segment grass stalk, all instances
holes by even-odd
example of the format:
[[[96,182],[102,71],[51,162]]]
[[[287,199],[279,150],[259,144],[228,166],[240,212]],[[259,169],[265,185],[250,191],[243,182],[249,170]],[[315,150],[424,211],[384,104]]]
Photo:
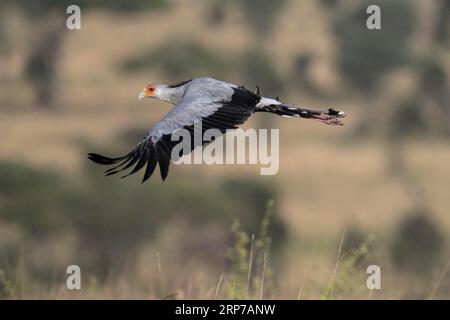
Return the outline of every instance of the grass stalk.
[[[251,246],[249,260],[248,274],[247,279],[246,288],[245,292],[244,299],[247,299],[248,294],[250,286],[251,274],[253,262],[253,258],[254,240],[255,237],[253,233],[251,240]]]
[[[267,260],[267,252],[264,253],[263,266],[261,280],[260,296],[260,300],[262,300],[263,296],[264,286],[265,272]]]
[[[438,280],[434,286],[429,296],[430,301],[431,300],[434,299],[435,295],[439,288],[449,269],[450,269],[450,258],[449,260],[441,274]]]
[[[222,272],[219,279],[218,283],[216,287],[214,298],[214,300],[218,300],[217,299],[220,289],[223,279],[224,273]]]
[[[331,297],[334,287],[336,277],[337,273],[341,260],[341,254],[343,243],[345,238],[346,230],[344,229],[343,233],[340,240],[334,269],[329,282],[327,288],[325,295],[325,299],[329,299]]]

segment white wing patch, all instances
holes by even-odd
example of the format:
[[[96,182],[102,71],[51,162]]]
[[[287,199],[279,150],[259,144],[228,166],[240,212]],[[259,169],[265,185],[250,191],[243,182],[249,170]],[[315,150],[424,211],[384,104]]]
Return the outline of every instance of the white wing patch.
[[[262,108],[266,106],[274,105],[278,105],[283,104],[277,100],[269,98],[261,97],[261,99],[257,105],[255,106],[258,108]]]

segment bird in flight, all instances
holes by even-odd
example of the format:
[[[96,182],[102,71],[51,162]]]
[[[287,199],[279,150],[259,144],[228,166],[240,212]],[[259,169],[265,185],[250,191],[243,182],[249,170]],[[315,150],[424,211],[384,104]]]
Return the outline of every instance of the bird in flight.
[[[140,92],[138,99],[153,98],[167,102],[175,106],[169,112],[148,131],[146,135],[133,150],[123,156],[112,158],[90,152],[87,157],[94,162],[103,165],[115,165],[104,173],[108,176],[133,167],[130,172],[122,177],[132,175],[146,166],[142,182],[146,181],[153,173],[158,163],[162,180],[167,178],[172,150],[179,141],[172,141],[171,136],[181,128],[190,131],[193,140],[194,125],[200,122],[203,133],[209,129],[217,129],[224,133],[229,129],[235,129],[249,118],[254,112],[264,112],[286,117],[297,117],[316,120],[329,125],[342,125],[341,118],[345,117],[345,113],[334,109],[318,110],[281,103],[278,98],[274,99],[261,96],[258,86],[254,92],[240,86],[210,78],[202,77],[168,85],[157,83],[150,84]],[[191,143],[191,151],[197,146]],[[202,141],[203,145],[211,141]],[[181,150],[179,157],[183,155]]]

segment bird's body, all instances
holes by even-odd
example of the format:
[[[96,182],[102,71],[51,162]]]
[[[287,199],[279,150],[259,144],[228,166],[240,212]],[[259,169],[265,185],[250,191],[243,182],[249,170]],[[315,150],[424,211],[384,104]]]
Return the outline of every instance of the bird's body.
[[[339,118],[345,117],[344,113],[331,109],[325,111],[310,109],[284,104],[275,99],[263,97],[259,94],[259,89],[253,92],[233,84],[210,78],[197,78],[170,85],[158,84],[151,84],[144,89],[139,96],[140,99],[148,97],[155,98],[175,105],[167,114],[150,129],[135,149],[121,157],[111,158],[92,153],[88,156],[94,162],[105,165],[117,164],[116,166],[106,171],[107,176],[135,166],[127,176],[140,170],[147,164],[144,175],[143,182],[150,178],[158,163],[160,168],[161,176],[163,180],[167,177],[169,165],[171,158],[171,151],[178,142],[171,139],[172,134],[182,129],[188,130],[193,137],[195,123],[201,123],[203,132],[209,129],[218,129],[223,133],[228,129],[234,129],[246,121],[254,112],[267,112],[287,117],[297,117],[314,119],[327,124],[341,125]],[[197,146],[193,142],[191,150]]]

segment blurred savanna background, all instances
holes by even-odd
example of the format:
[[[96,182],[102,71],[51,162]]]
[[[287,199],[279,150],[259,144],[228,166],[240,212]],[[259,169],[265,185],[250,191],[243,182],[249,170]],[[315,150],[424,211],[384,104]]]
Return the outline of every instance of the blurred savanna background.
[[[76,299],[81,298],[206,299],[261,298],[270,299],[450,299],[450,1],[257,0],[206,1],[158,0],[110,1],[1,0],[0,13],[0,299]],[[209,76],[253,88],[260,85],[262,95],[301,105],[342,110],[348,114],[343,127],[326,126],[313,121],[255,115],[243,128],[280,128],[280,170],[276,176],[261,176],[257,165],[172,165],[168,179],[163,184],[156,173],[147,184],[140,185],[140,174],[124,179],[103,176],[101,168],[87,161],[86,153],[125,154],[171,106],[151,100],[137,101],[139,91],[150,82],[172,83],[199,76]],[[66,289],[66,267],[73,264],[81,267],[82,290]],[[373,3],[381,6],[381,30],[366,29],[366,8]],[[81,9],[81,30],[66,29],[66,7],[77,3]],[[366,285],[368,265],[381,266],[381,290],[369,290]]]

